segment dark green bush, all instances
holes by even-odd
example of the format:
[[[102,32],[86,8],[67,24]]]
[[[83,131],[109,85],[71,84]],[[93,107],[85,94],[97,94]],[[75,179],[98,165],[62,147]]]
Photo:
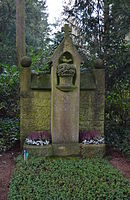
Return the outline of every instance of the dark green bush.
[[[49,200],[83,200],[101,200],[105,199],[112,200],[128,200],[129,192],[130,182],[127,180],[105,160],[101,159],[91,159],[85,160],[68,158],[62,159],[54,159],[32,158],[25,162],[19,157],[16,170],[11,180],[10,189],[8,200],[25,200],[23,199],[32,200],[38,200],[42,199]]]
[[[113,123],[120,127],[121,126],[123,126],[125,129],[127,125],[127,123],[129,116],[128,110],[129,106],[130,93],[129,86],[129,81],[127,80],[123,82],[122,81],[115,87],[117,88],[112,88],[111,91],[107,91],[106,93],[105,102],[106,100],[105,113],[106,122],[112,123],[113,126]]]
[[[121,81],[109,91],[106,92],[106,96],[105,117],[105,138],[106,144],[107,144],[119,150],[129,157],[130,157],[130,130],[128,130],[129,113],[128,109],[129,105],[130,94],[129,85],[129,80],[126,79],[126,80]]]
[[[117,149],[119,149],[119,150],[130,158],[130,130],[127,129],[123,127],[111,122],[107,122],[105,126],[105,140],[106,144],[107,144]]]
[[[17,140],[19,140],[19,119],[10,119],[8,118],[4,119],[0,118],[0,151],[4,151],[10,149]]]
[[[0,117],[18,117],[19,115],[19,71],[17,67],[16,66],[12,66],[6,65],[1,66],[1,64],[0,64],[2,71],[1,69],[0,78],[0,113]]]

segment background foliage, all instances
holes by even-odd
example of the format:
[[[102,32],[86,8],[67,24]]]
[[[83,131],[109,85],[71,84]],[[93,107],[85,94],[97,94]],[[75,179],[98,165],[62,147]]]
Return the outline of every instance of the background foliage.
[[[14,143],[16,135],[18,139],[19,130],[15,126],[19,120],[19,70],[16,64],[16,6],[14,0],[6,0],[4,1],[0,1],[0,127],[1,131],[0,144],[0,150],[5,150],[11,147],[11,142]],[[25,9],[26,17],[25,15],[26,33],[26,49],[27,53],[32,59],[32,69],[36,71],[43,70],[49,72],[48,59],[49,61],[50,56],[61,40],[61,36],[63,39],[63,34],[56,33],[54,38],[50,37],[50,27],[48,23],[48,16],[46,4],[45,0],[41,1],[33,0],[26,0],[25,5],[26,11]],[[54,26],[58,26],[57,22]]]
[[[3,116],[10,117],[18,117],[19,115],[19,71],[17,67],[13,65],[14,66],[6,65],[1,65],[2,71],[2,73],[0,75],[0,110],[0,117],[5,117]]]
[[[29,54],[30,50],[30,48],[32,48],[36,51],[42,48],[44,52],[45,51],[49,42],[49,30],[50,32],[48,21],[47,22],[48,15],[46,9],[46,1],[28,0],[25,1],[25,5],[26,11],[25,9],[26,17],[25,15],[26,31],[26,42],[27,54]],[[0,1],[0,53],[0,62],[5,64],[16,65],[16,13],[16,8],[15,1],[13,0],[8,0],[4,1]]]
[[[130,53],[130,39],[126,41],[126,36],[130,37],[129,27],[130,19],[130,2],[127,0],[104,0],[98,1],[90,0],[86,1],[82,0],[75,0],[73,5],[71,5],[71,8],[66,6],[65,9],[65,13],[67,17],[67,21],[71,23],[74,30],[74,37],[77,47],[81,53],[84,58],[84,67],[92,66],[94,58],[99,58],[103,59],[106,73],[106,96],[105,119],[105,132],[107,144],[117,147],[124,152],[130,151],[128,139],[130,136],[128,131],[130,122],[129,116],[129,112],[128,108],[130,105],[130,73],[129,75],[130,59],[129,55]]]
[[[10,149],[13,145],[19,138],[19,71],[17,67],[16,66],[2,65],[1,66],[2,72],[0,75],[0,151],[4,151]]]
[[[18,139],[19,141],[19,119],[15,118],[0,118],[0,152],[3,151],[5,151],[11,148]]]

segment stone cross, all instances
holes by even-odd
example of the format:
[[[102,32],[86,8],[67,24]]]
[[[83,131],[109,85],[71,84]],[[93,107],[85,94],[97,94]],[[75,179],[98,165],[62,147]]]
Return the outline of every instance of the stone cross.
[[[62,26],[62,32],[64,32],[64,38],[67,38],[70,34],[72,31],[72,30],[69,26],[68,24],[65,24],[63,28]]]

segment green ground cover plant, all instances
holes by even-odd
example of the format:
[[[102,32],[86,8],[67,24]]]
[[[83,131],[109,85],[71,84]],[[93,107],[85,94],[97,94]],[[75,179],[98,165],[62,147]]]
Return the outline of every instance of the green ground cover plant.
[[[107,160],[103,159],[93,159],[67,158],[59,158],[55,159],[47,158],[32,158],[25,162],[22,157],[19,156],[17,160],[17,166],[13,176],[11,180],[10,189],[8,200],[35,200],[43,199],[50,200],[80,200],[103,200],[128,200],[129,196],[130,188],[130,181],[124,178],[121,173],[120,173],[109,164]]]

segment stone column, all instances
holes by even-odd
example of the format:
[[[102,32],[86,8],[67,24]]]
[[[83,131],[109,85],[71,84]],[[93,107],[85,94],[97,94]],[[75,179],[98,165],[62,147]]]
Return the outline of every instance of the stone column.
[[[73,46],[71,38],[66,34],[64,39],[58,48],[53,56],[52,61],[52,67],[51,76],[52,86],[51,107],[51,125],[52,143],[55,144],[63,144],[78,143],[79,141],[79,104],[80,82],[80,61],[81,63],[80,57],[74,46]]]
[[[31,111],[31,98],[29,98],[30,94],[31,75],[31,59],[29,57],[25,56],[21,59],[21,67],[22,65],[21,73],[21,77],[20,82],[21,80],[20,86],[21,84],[20,93],[20,132],[21,148],[23,147],[24,138],[25,139],[28,133],[28,127],[26,122],[25,124],[25,122],[27,118],[26,116],[30,116],[29,115]]]
[[[94,77],[95,75],[96,85],[96,90],[94,96],[93,103],[92,107],[93,105],[93,113],[94,111],[93,119],[93,123],[94,129],[98,130],[101,134],[102,135],[104,135],[104,120],[105,104],[105,70],[103,62],[101,59],[97,59],[96,61],[95,59],[95,69],[93,69]]]

